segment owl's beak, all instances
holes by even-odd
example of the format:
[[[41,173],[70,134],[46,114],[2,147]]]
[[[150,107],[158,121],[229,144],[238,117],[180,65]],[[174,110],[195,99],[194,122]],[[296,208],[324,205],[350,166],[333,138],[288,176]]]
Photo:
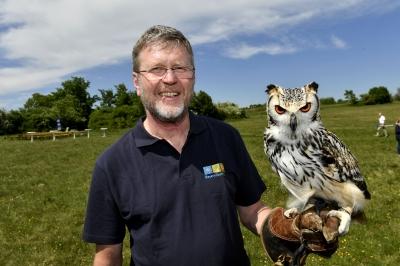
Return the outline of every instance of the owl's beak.
[[[290,116],[290,127],[294,133],[295,129],[296,131],[297,125],[297,119],[294,113],[293,112]]]

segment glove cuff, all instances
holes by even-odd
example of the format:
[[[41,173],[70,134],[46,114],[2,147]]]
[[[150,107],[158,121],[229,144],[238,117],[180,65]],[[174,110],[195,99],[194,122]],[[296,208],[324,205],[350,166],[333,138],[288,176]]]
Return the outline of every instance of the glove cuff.
[[[277,265],[289,265],[293,262],[296,252],[301,245],[300,238],[300,231],[297,225],[299,215],[294,218],[288,218],[284,216],[284,209],[279,207],[273,209],[264,223],[261,233],[261,238],[264,249],[271,260]],[[304,253],[300,260],[304,262],[308,253]]]

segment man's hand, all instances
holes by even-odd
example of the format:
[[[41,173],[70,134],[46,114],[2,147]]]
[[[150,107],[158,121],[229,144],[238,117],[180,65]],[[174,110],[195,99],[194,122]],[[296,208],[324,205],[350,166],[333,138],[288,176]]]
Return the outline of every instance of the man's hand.
[[[283,208],[274,208],[271,212],[262,227],[261,234],[261,238],[263,245],[269,256],[275,263],[281,263],[281,265],[304,265],[306,258],[309,253],[314,253],[324,257],[329,258],[336,250],[338,246],[338,233],[339,221],[336,217],[327,215],[329,211],[321,211],[319,216],[314,209],[310,209],[302,213],[291,213],[289,217],[285,217]]]

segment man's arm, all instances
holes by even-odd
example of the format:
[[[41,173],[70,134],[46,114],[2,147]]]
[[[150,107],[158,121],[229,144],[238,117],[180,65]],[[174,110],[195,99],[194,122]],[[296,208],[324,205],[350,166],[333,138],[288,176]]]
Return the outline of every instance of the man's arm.
[[[121,266],[122,264],[122,244],[117,244],[113,245],[96,245],[96,252],[93,263],[93,266]]]
[[[240,219],[243,225],[255,234],[259,235],[261,231],[262,227],[263,224],[269,214],[271,210],[270,208],[266,206],[260,201],[248,206],[237,206],[238,211]]]

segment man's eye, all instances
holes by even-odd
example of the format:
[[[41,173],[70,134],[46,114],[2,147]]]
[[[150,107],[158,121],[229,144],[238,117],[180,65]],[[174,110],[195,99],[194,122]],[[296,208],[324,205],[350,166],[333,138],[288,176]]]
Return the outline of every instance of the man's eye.
[[[166,69],[162,67],[153,67],[155,68],[151,68],[148,72],[155,74],[161,74],[165,73]]]
[[[188,70],[184,67],[178,66],[174,67],[171,69],[176,73],[183,73],[187,71]]]

